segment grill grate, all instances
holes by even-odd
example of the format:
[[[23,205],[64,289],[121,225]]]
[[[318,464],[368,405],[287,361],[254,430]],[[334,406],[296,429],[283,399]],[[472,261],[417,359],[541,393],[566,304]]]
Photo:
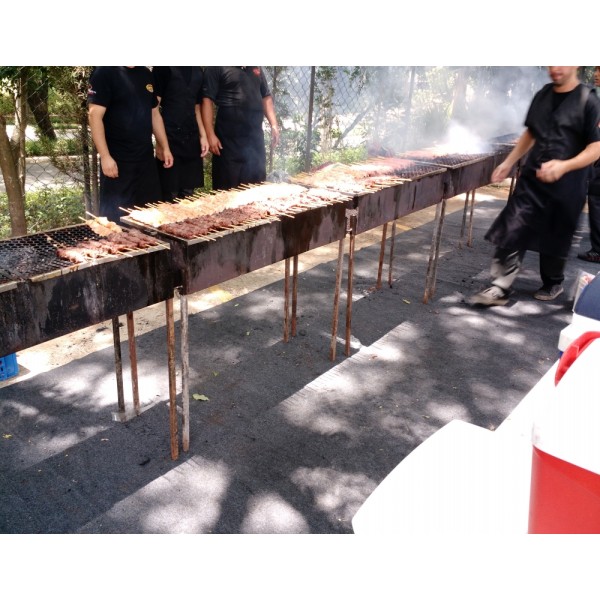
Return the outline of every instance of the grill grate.
[[[75,245],[83,241],[103,239],[87,225],[83,224],[56,230],[0,241],[0,284],[22,280],[69,267],[73,265],[70,261],[58,258],[56,252],[57,248]]]
[[[493,155],[494,153],[460,154],[462,153],[438,155],[424,151],[419,151],[403,155],[414,160],[426,162],[430,164],[448,168],[455,168],[464,166],[470,163],[481,161]]]

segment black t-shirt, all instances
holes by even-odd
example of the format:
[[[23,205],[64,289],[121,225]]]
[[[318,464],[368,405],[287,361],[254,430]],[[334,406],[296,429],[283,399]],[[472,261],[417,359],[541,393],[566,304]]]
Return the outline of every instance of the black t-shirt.
[[[146,67],[96,67],[91,75],[88,96],[88,103],[107,107],[103,120],[106,139],[110,154],[115,160],[130,161],[143,160],[153,155],[152,132],[152,109],[158,105],[152,72]]]
[[[187,85],[189,86],[192,78],[192,69],[195,67],[187,66],[176,67],[162,66],[153,67],[153,72],[156,96],[163,98],[165,94],[169,83],[171,79],[172,69],[178,70]],[[196,98],[196,103],[201,105],[202,94],[202,90],[200,89]]]
[[[222,67],[206,67],[204,74],[204,80],[202,96],[211,99],[218,107],[232,107],[255,111],[263,111],[262,98],[271,95],[265,75],[262,68],[257,66],[245,67],[230,66]]]

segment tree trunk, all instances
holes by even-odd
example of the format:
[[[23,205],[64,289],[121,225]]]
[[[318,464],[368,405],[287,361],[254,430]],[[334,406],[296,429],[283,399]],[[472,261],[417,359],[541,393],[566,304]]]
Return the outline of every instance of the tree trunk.
[[[13,159],[17,169],[19,182],[22,196],[24,197],[25,191],[26,169],[26,158],[25,145],[27,121],[26,85],[28,74],[28,67],[23,67],[19,78],[16,83],[16,89],[14,101],[15,107],[15,124],[11,142]]]
[[[6,131],[6,122],[4,117],[0,114],[0,169],[2,173],[8,198],[8,204],[12,236],[26,235],[27,231],[27,226],[25,216],[24,195],[22,191],[16,160],[12,150],[11,143]]]
[[[26,87],[27,95],[27,100],[29,107],[37,125],[40,135],[50,140],[55,141],[57,137],[51,121],[48,105],[48,100],[49,88],[47,80],[38,85],[34,80],[28,78]]]

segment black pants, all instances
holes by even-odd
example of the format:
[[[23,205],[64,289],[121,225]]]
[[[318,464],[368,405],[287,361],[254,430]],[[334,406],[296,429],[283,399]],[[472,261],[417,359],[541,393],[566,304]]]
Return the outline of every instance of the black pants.
[[[594,251],[600,253],[600,196],[596,195],[589,195],[588,198],[589,223],[590,227],[590,236],[591,246]]]
[[[157,158],[156,163],[162,191],[162,200],[169,201],[179,198],[184,198],[192,195],[196,188],[204,187],[203,160],[199,155],[194,158],[186,158],[174,157],[174,162],[171,168],[164,168],[164,162]]]
[[[119,208],[128,208],[132,209],[136,206],[142,206],[150,202],[155,202],[161,200],[160,184],[155,160],[152,155],[148,160],[133,162],[117,161],[118,171],[118,178],[112,178],[106,177],[101,170],[100,177],[100,197],[99,216],[103,216],[118,224],[121,216],[126,216],[126,212]]]
[[[496,248],[493,259],[491,269],[492,284],[497,286],[507,291],[511,288],[516,278],[521,266],[526,250],[512,250],[500,248]],[[554,285],[560,285],[564,280],[564,274],[567,258],[557,257],[544,254],[539,254],[539,261],[540,274],[544,288]]]

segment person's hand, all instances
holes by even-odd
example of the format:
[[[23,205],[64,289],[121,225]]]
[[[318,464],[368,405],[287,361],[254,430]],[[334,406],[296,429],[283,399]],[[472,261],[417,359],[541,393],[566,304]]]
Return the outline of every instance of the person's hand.
[[[220,156],[220,151],[223,147],[220,141],[216,135],[213,134],[208,136],[208,144],[210,152],[215,155]]]
[[[101,158],[101,166],[103,173],[106,177],[113,178],[118,178],[118,168],[117,164],[110,154],[106,156]]]
[[[280,133],[279,129],[276,125],[275,127],[271,127],[271,146],[275,148],[278,144],[280,139]]]
[[[161,145],[159,144],[157,144],[155,148],[155,153],[157,158],[162,162],[164,162],[164,151]]]
[[[536,175],[538,179],[546,183],[551,183],[560,179],[566,172],[564,161],[554,159],[541,164],[540,168],[536,170]]]
[[[207,155],[209,150],[209,146],[207,138],[205,135],[200,135],[201,159],[202,158],[203,158]]]
[[[491,178],[491,183],[498,183],[502,181],[508,177],[511,169],[511,166],[503,162],[493,171]]]
[[[164,168],[168,168],[172,167],[174,161],[172,153],[167,149],[168,150],[163,150],[163,158],[161,159],[163,162],[163,166]]]

